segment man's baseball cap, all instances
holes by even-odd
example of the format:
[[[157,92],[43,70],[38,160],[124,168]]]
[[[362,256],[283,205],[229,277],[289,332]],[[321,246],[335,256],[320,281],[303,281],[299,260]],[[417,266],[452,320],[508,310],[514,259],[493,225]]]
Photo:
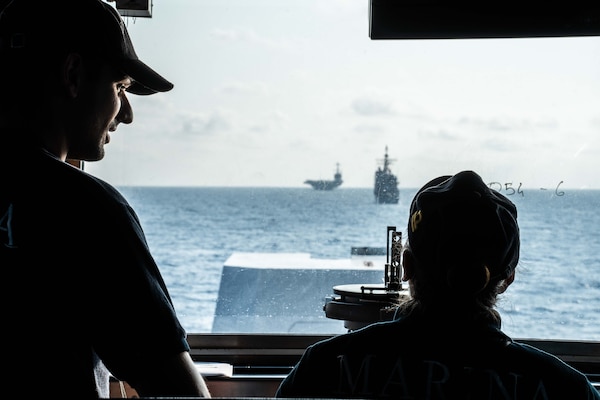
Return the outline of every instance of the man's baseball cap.
[[[411,202],[408,229],[409,245],[417,260],[425,260],[424,264],[435,268],[447,278],[448,270],[468,269],[459,271],[456,275],[468,280],[471,275],[479,275],[485,270],[486,278],[483,287],[492,282],[504,279],[515,269],[519,259],[520,237],[517,221],[517,210],[514,204],[504,196],[486,185],[478,174],[472,171],[463,171],[453,175],[441,176],[430,181],[418,191]]]
[[[37,55],[47,57],[62,51],[75,51],[99,57],[114,65],[133,80],[133,84],[128,88],[128,92],[140,95],[147,95],[171,90],[174,85],[152,69],[138,58],[123,20],[115,8],[101,0],[50,0],[40,1],[12,0],[2,11],[0,18],[0,54],[2,58]]]

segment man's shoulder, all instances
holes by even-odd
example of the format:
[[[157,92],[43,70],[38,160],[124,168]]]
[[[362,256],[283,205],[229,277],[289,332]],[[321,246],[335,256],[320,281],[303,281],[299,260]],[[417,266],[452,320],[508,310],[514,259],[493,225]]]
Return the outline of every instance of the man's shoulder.
[[[60,186],[61,189],[65,195],[74,195],[81,200],[92,201],[108,201],[111,199],[121,202],[125,201],[120,193],[114,186],[107,182],[86,172],[86,171],[71,164],[46,155],[40,158],[40,168],[37,173],[42,174],[46,180]]]
[[[114,212],[119,209],[130,209],[129,204],[119,191],[113,185],[88,173],[82,169],[61,160],[44,151],[30,153],[22,163],[6,162],[1,162],[3,176],[0,181],[0,186],[6,201],[17,201],[28,209],[36,209],[41,211],[46,209],[67,210],[62,217],[75,216],[81,213],[87,214],[86,210],[93,210],[97,213]]]

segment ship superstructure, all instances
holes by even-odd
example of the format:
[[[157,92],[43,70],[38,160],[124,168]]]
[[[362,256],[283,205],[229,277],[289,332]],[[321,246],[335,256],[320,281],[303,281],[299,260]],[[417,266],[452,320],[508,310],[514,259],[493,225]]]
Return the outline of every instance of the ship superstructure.
[[[390,166],[393,160],[388,157],[388,148],[386,145],[385,149],[385,153],[382,167],[378,167],[375,173],[375,181],[374,190],[375,202],[379,204],[397,204],[399,201],[398,177],[392,173]]]

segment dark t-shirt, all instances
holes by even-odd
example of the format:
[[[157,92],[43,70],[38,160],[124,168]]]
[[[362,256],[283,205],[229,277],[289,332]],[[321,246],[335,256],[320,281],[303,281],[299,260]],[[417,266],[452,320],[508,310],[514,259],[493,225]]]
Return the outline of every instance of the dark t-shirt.
[[[178,320],[168,292],[154,259],[150,253],[137,216],[125,199],[110,185],[40,150],[22,157],[0,160],[0,263],[4,287],[2,294],[3,344],[2,355],[4,381],[20,389],[25,397],[55,393],[62,397],[90,398],[107,395],[108,380],[104,364],[114,376],[135,386],[141,366],[151,365],[153,359],[171,356],[189,349],[185,332]]]
[[[498,399],[600,399],[599,395],[585,376],[553,356],[530,346],[514,342],[492,324],[476,324],[449,320],[445,322],[428,322],[415,317],[408,317],[394,321],[378,323],[356,331],[340,335],[317,343],[307,348],[300,361],[279,387],[276,397],[366,398],[425,399],[475,399],[479,400]]]

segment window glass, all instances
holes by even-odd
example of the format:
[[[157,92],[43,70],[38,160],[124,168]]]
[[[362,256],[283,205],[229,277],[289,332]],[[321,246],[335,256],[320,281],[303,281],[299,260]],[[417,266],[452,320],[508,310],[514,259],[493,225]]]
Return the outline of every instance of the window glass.
[[[433,177],[471,168],[517,204],[522,238],[521,260],[515,282],[498,303],[505,332],[517,338],[600,339],[597,317],[600,306],[600,174],[600,37],[444,40],[370,40],[368,33],[368,1],[278,0],[154,0],[151,18],[126,18],[139,57],[174,83],[173,91],[148,97],[128,95],[134,109],[134,123],[118,127],[101,163],[86,163],[85,170],[117,186],[136,210],[185,328],[191,333],[228,332],[334,333],[346,331],[345,321],[326,317],[323,307],[333,293],[334,284],[383,283],[389,225],[405,234],[409,204],[416,189]],[[375,171],[383,166],[386,153],[400,190],[398,203],[377,204],[374,193]],[[343,183],[331,190],[316,190],[305,180],[332,181],[338,171]],[[366,247],[385,252],[367,255],[353,254]]]

